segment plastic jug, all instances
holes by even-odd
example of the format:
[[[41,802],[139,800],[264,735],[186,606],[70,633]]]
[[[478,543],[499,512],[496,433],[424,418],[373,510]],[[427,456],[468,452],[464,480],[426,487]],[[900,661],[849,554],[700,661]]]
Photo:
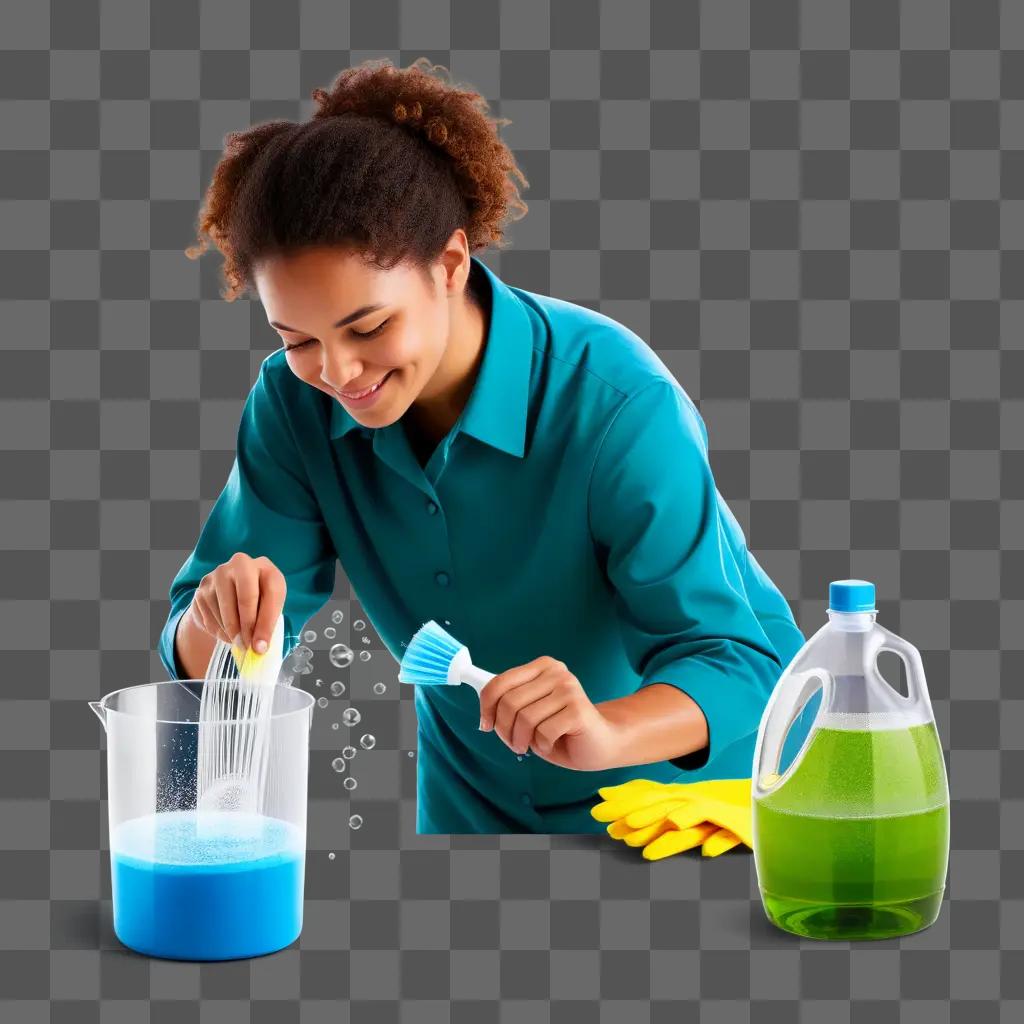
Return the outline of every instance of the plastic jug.
[[[945,766],[919,650],[875,621],[875,586],[864,580],[841,580],[830,583],[828,622],[814,634],[786,667],[764,711],[757,738],[752,773],[753,850],[761,898],[768,918],[780,928],[804,937],[843,940],[887,938],[918,931],[933,923],[942,907],[949,851],[949,795]],[[784,767],[779,762],[787,733],[809,700],[821,691],[817,712],[791,762]],[[904,662],[908,693],[904,696],[878,672],[877,659],[882,650],[896,653]]]
[[[270,713],[266,786],[258,814],[250,810],[196,810],[200,698],[204,680],[170,680],[123,688],[89,704],[106,729],[109,839],[114,932],[124,945],[147,955],[182,960],[224,960],[262,955],[290,945],[302,931],[309,737],[315,697],[301,689],[276,684]],[[221,723],[203,723],[206,728],[219,728]]]

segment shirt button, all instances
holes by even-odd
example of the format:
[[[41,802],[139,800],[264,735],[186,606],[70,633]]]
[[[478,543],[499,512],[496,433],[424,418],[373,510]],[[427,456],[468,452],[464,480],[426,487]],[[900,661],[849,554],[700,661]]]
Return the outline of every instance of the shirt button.
[[[426,509],[429,515],[436,515],[438,510],[437,504],[431,500],[427,500]]]
[[[523,793],[520,798],[522,803],[525,805],[530,805],[532,802],[530,795],[527,793]]]
[[[435,580],[438,585],[442,587],[447,587],[450,581],[449,575],[446,572],[440,571],[435,574]]]

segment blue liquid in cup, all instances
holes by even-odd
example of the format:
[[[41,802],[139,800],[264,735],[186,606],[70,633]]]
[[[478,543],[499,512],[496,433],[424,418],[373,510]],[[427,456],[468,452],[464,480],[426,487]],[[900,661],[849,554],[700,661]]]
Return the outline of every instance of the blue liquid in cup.
[[[301,934],[305,849],[303,833],[291,823],[275,818],[239,812],[186,810],[160,813],[126,820],[111,835],[111,866],[114,931],[124,945],[150,956],[188,960],[219,960],[259,956],[288,946]]]

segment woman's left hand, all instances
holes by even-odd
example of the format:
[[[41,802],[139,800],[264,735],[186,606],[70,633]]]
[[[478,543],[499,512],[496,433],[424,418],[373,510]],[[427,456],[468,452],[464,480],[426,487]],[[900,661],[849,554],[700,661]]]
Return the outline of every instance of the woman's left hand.
[[[589,699],[580,682],[561,661],[543,655],[533,661],[498,674],[485,685],[480,692],[481,728],[494,731],[515,753],[524,754],[528,748],[543,759],[557,765],[578,770],[601,770],[615,765],[620,738],[619,727],[607,719]]]

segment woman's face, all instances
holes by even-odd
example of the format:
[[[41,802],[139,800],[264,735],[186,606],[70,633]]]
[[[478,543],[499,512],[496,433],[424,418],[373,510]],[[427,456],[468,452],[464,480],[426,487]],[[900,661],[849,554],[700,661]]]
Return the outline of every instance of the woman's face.
[[[301,379],[335,399],[361,424],[377,429],[400,418],[434,375],[446,348],[450,324],[443,262],[433,267],[430,286],[418,270],[401,264],[386,272],[368,264],[356,255],[333,248],[314,248],[265,261],[254,273],[254,281],[270,323],[280,333],[290,369]]]

